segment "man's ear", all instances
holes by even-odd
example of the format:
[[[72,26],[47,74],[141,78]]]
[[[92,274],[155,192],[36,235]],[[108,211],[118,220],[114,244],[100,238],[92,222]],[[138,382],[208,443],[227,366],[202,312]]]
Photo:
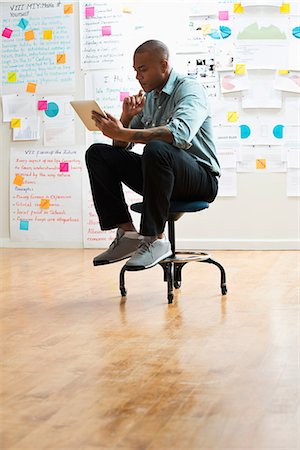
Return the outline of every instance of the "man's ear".
[[[164,59],[165,60],[161,60],[161,68],[163,73],[167,72],[169,67],[169,65],[168,61]]]

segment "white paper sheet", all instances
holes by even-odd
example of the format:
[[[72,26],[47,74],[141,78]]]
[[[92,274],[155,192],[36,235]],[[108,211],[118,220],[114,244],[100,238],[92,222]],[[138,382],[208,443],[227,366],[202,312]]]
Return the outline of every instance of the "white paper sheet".
[[[248,70],[249,82],[249,90],[242,92],[242,108],[282,108],[282,96],[280,92],[274,89],[275,71],[273,70]]]
[[[66,119],[64,120],[58,120],[54,122],[56,123],[51,124],[45,123],[43,133],[43,140],[44,146],[49,147],[54,147],[62,145],[75,145],[75,119]]]
[[[291,92],[299,94],[300,92],[300,71],[289,71],[289,73],[287,74],[277,74],[274,81],[274,88],[283,91]],[[300,52],[300,47],[299,50]]]
[[[37,100],[35,94],[23,94],[25,95],[17,94],[12,94],[8,95],[2,95],[3,122],[10,122],[12,118],[21,118],[37,116]]]
[[[248,73],[247,71],[245,75],[237,75],[234,70],[228,70],[224,71],[219,71],[219,79],[221,91],[223,93],[227,93],[243,91],[244,90],[249,89],[249,84]]]
[[[240,147],[237,164],[237,172],[255,172],[259,173],[272,172],[286,172],[287,168],[286,166],[286,162],[282,160],[282,147],[266,146],[246,147]]]
[[[40,139],[40,119],[37,117],[31,117],[27,118],[22,118],[21,121],[21,127],[19,128],[14,128],[13,131],[13,140],[15,141],[19,141],[36,140]]]
[[[235,169],[232,169],[228,168],[226,169],[222,169],[221,176],[219,180],[219,184],[218,197],[233,197],[237,196],[237,173]]]
[[[296,169],[290,168],[287,172],[287,196],[295,197],[299,197],[300,195],[300,169]]]
[[[82,242],[82,220],[81,187],[82,162],[83,148],[62,147],[49,149],[26,146],[26,148],[11,148],[10,182],[10,225],[11,239],[17,241],[38,241],[61,242],[65,241],[72,242]]]

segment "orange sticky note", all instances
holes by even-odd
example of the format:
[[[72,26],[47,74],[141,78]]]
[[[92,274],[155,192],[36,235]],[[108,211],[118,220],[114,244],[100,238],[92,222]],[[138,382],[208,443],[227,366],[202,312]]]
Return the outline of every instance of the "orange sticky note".
[[[18,174],[17,173],[14,179],[13,184],[17,185],[18,186],[22,186],[24,179],[24,177]]]
[[[235,73],[240,75],[244,75],[246,72],[246,64],[236,64],[236,66]]]
[[[234,3],[233,8],[234,13],[243,13],[244,11],[244,7],[240,4],[242,3]]]
[[[10,124],[11,124],[11,128],[20,128],[21,126],[21,119],[19,118],[12,118]]]
[[[256,159],[256,169],[266,169],[266,159]]]
[[[73,4],[65,4],[64,7],[64,14],[72,14],[73,12]]]
[[[32,82],[28,82],[27,85],[26,92],[34,93],[36,92],[36,88],[37,84]]]
[[[8,74],[7,78],[8,82],[16,82],[17,80],[17,73],[15,72],[8,72]]]
[[[52,40],[52,30],[44,30],[43,33],[43,39],[46,40]]]
[[[57,54],[56,57],[56,63],[59,64],[65,64],[66,62],[66,55],[64,54]]]
[[[235,111],[229,111],[227,114],[228,123],[229,122],[236,122],[238,119],[238,113]]]
[[[280,7],[280,13],[290,13],[290,4],[288,3],[283,3]]]
[[[50,205],[50,201],[49,199],[45,199],[43,197],[40,201],[40,208],[43,209],[49,209]]]
[[[34,38],[34,31],[32,30],[28,30],[30,31],[25,32],[25,38],[28,42],[28,40],[33,40]]]

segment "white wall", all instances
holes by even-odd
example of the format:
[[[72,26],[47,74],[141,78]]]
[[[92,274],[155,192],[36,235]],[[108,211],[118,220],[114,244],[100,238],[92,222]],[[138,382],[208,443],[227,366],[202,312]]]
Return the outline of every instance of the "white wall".
[[[238,173],[237,180],[237,197],[227,197],[217,198],[208,210],[198,213],[185,215],[177,224],[177,240],[180,247],[185,248],[224,249],[296,249],[299,242],[300,209],[299,198],[286,196],[286,173]],[[1,203],[0,220],[0,231],[1,245],[7,247],[66,247],[71,245],[53,242],[36,242],[18,243],[10,241],[9,228],[9,160],[11,141],[11,130],[8,123],[0,123],[0,156],[1,180],[0,199]],[[76,32],[76,87],[75,98],[80,99],[84,98],[84,75],[80,68],[79,57],[79,21],[77,11],[78,5],[75,5]],[[78,144],[84,144],[85,140],[84,130],[77,126],[76,139]],[[72,243],[72,246],[82,247],[82,242]],[[39,146],[42,142],[35,142],[34,146]],[[14,142],[16,146],[21,145]]]

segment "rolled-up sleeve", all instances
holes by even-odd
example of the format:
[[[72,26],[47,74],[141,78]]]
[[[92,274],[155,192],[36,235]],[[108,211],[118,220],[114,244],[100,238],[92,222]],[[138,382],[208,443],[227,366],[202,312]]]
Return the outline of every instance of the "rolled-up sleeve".
[[[192,140],[199,130],[208,115],[208,110],[207,97],[203,87],[196,80],[186,80],[178,89],[176,94],[175,105],[170,121],[165,125],[171,132],[173,136],[173,145],[179,148],[187,150],[192,146]]]

